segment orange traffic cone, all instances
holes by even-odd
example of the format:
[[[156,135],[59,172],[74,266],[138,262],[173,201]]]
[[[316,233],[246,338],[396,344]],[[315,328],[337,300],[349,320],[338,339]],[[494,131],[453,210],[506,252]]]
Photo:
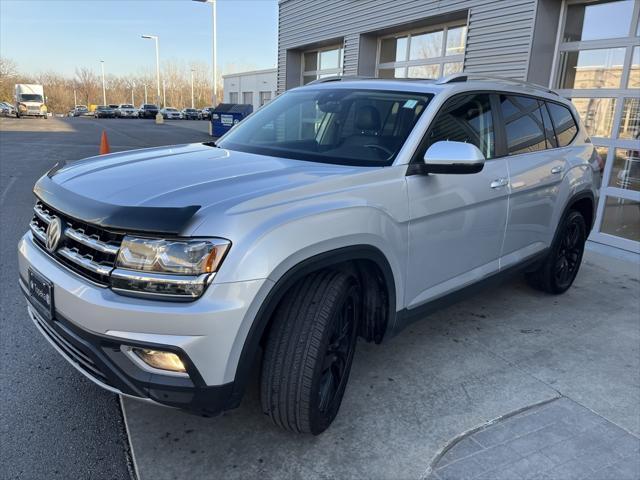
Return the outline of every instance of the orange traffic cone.
[[[107,138],[106,131],[103,130],[101,137],[100,147],[99,154],[101,155],[110,153],[110,149],[109,144]]]

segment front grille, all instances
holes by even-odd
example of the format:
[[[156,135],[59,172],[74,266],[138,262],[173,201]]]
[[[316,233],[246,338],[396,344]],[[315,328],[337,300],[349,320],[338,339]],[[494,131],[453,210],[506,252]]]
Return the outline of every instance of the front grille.
[[[34,215],[30,225],[36,244],[42,248],[45,252],[73,271],[90,280],[106,287],[110,284],[110,274],[114,267],[118,250],[123,238],[124,234],[113,232],[69,217],[38,201],[34,209]],[[47,247],[47,230],[50,223],[57,217],[62,221],[63,231],[62,237],[56,250],[52,253]]]

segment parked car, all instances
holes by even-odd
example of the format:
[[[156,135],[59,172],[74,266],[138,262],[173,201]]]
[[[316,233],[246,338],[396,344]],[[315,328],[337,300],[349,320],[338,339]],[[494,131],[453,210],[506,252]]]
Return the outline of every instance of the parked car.
[[[598,188],[594,172],[595,150],[571,102],[544,88],[509,81],[479,80],[461,73],[438,81],[331,78],[288,91],[263,107],[217,141],[142,150],[60,164],[37,181],[34,190],[37,200],[29,229],[18,245],[19,283],[28,301],[28,312],[42,334],[84,375],[108,390],[210,415],[238,406],[256,364],[261,364],[260,393],[262,410],[279,426],[294,432],[322,433],[336,417],[346,387],[358,337],[377,344],[431,310],[483,282],[524,270],[531,285],[550,294],[561,294],[571,287],[580,266],[585,242],[593,223]],[[550,304],[548,297],[536,297],[542,309]]]
[[[160,112],[164,119],[181,119],[182,115],[180,111],[175,108],[171,107],[166,107],[160,110]]]
[[[199,110],[192,108],[186,108],[181,112],[182,114],[182,118],[186,120],[197,120],[201,119],[201,113]]]
[[[206,107],[201,110],[201,118],[207,120],[211,120],[211,117],[213,110],[216,108],[211,106],[212,107]]]
[[[115,116],[118,118],[138,118],[138,110],[131,104],[120,104],[115,110]]]
[[[76,105],[74,109],[72,110],[73,114],[74,117],[90,115],[91,113],[88,109],[86,105]]]
[[[141,118],[155,118],[159,111],[159,107],[154,104],[142,104],[138,110],[138,117]]]
[[[98,105],[94,111],[94,118],[113,118],[115,117],[115,113],[113,109],[109,106],[107,105]]]
[[[7,102],[0,102],[0,115],[7,116],[17,116],[17,112],[16,107]]]

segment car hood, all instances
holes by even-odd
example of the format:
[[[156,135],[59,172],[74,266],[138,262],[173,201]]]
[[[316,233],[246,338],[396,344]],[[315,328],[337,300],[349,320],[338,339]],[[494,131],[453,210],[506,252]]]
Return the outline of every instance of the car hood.
[[[75,196],[117,206],[174,207],[198,206],[200,211],[215,206],[222,211],[238,207],[241,203],[254,205],[259,197],[261,206],[289,201],[312,193],[302,187],[332,179],[344,183],[347,176],[370,168],[326,164],[265,156],[222,149],[199,144],[190,144],[169,147],[155,148],[105,155],[71,163],[58,168],[49,173],[50,180],[55,186],[72,192]],[[336,185],[324,185],[320,190],[345,187]]]

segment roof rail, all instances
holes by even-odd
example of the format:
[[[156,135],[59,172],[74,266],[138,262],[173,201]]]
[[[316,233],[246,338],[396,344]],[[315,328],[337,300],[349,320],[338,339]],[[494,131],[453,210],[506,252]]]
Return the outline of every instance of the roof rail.
[[[527,87],[556,95],[558,95],[558,93],[546,87],[529,82],[508,78],[479,74],[457,73],[442,78],[435,83],[440,84],[445,84],[470,81],[471,80],[476,80],[481,81],[485,80],[492,81],[496,81],[521,86]]]
[[[336,76],[331,76],[317,79],[308,83],[307,85],[326,83],[333,82],[341,81],[358,80],[369,80],[374,79],[374,77],[350,75],[344,76],[334,75]]]

